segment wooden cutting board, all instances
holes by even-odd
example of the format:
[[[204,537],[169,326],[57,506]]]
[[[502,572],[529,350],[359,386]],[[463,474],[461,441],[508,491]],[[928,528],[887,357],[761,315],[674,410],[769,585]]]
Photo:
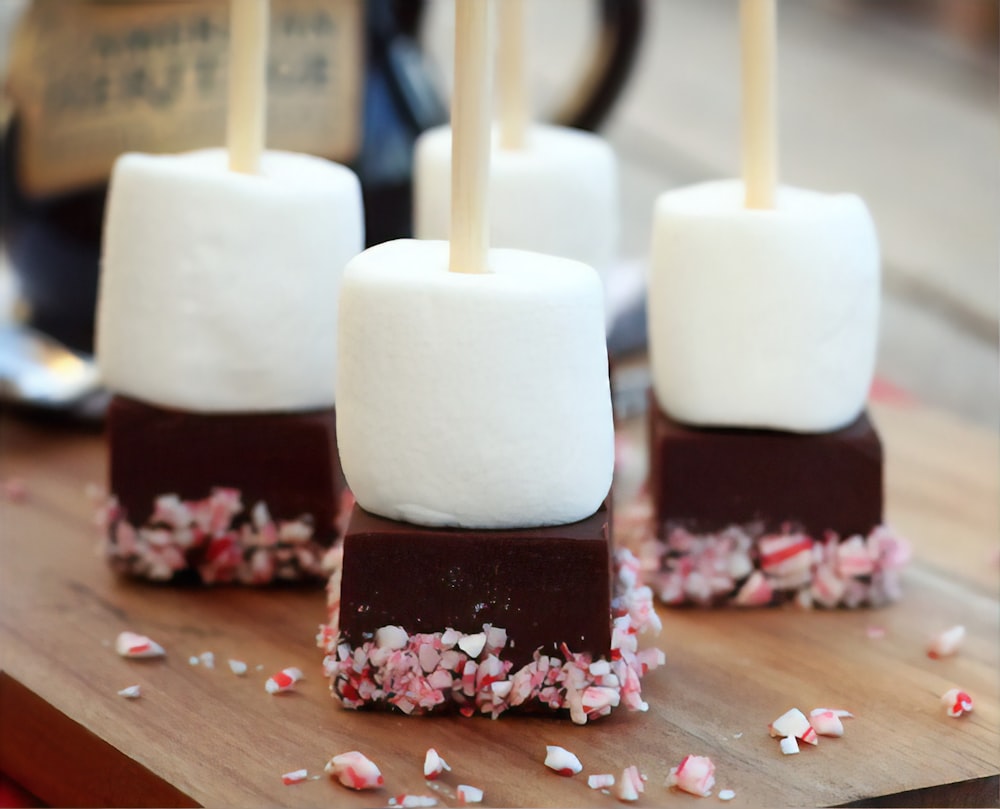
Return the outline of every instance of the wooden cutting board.
[[[887,449],[888,520],[913,541],[916,557],[906,573],[904,601],[882,610],[801,612],[793,609],[746,611],[661,610],[665,630],[653,642],[667,653],[667,664],[645,680],[648,713],[619,713],[584,727],[548,718],[417,718],[345,711],[329,697],[313,638],[325,611],[321,590],[179,589],[118,580],[101,560],[86,485],[104,480],[105,460],[101,436],[5,417],[0,423],[0,481],[23,480],[27,498],[0,503],[0,769],[50,804],[88,806],[377,806],[399,793],[432,794],[445,806],[456,806],[453,789],[460,783],[481,787],[488,806],[615,806],[615,798],[587,788],[586,774],[615,773],[634,763],[649,778],[636,806],[690,805],[699,799],[663,787],[668,770],[688,754],[710,755],[717,766],[717,789],[735,790],[734,805],[997,805],[1000,764],[998,692],[998,435],[919,407],[896,404],[874,409]],[[767,723],[792,706],[849,708],[845,735],[786,758],[767,733]],[[376,793],[353,793],[325,777],[286,787],[280,775],[303,767],[318,775],[332,754],[358,748],[380,765],[387,785]],[[125,628],[151,635],[168,650],[163,660],[124,661],[111,646]],[[924,654],[928,635],[960,622],[969,635],[957,657],[935,661]],[[584,774],[564,779],[542,766],[547,743],[574,751],[584,763]],[[975,697],[975,712],[959,720],[946,717],[938,697],[951,686],[961,686]],[[296,692],[275,697],[264,692],[265,677],[290,665],[307,673]],[[435,747],[453,768],[432,792],[421,778],[426,748]],[[189,656],[213,651],[217,667],[191,666]],[[116,691],[134,683],[143,687],[140,700],[125,700]],[[237,677],[226,666],[228,657],[249,663],[247,676]]]

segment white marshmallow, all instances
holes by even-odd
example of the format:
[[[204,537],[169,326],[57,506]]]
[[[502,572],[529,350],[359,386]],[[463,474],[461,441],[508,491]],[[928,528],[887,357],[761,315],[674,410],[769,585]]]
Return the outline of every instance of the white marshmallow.
[[[613,464],[613,427],[599,279],[593,270],[567,259],[513,250],[491,250],[488,274],[449,273],[447,242],[400,240],[372,247],[349,263],[343,278],[339,331],[337,430],[342,465],[350,488],[363,508],[386,517],[424,525],[494,529],[561,524],[582,520],[596,511],[610,489]]]
[[[498,131],[494,128],[490,164],[489,210],[492,246],[529,250],[574,259],[593,267],[603,276],[616,257],[619,232],[618,175],[615,153],[606,141],[593,134],[569,128],[534,124],[527,131],[524,149],[500,149]],[[414,234],[420,239],[445,239],[449,237],[452,139],[450,126],[441,126],[425,132],[416,142],[414,171]]]
[[[649,290],[649,339],[654,391],[660,406],[680,421],[703,426],[734,426],[816,432],[837,429],[852,421],[864,406],[874,370],[879,312],[879,252],[874,225],[863,200],[853,195],[829,195],[785,187],[779,188],[776,210],[748,210],[743,207],[743,184],[737,181],[717,181],[662,194],[655,205]]]
[[[228,172],[226,151],[212,149],[174,155],[125,154],[117,161],[112,175],[106,222],[98,320],[97,355],[102,376],[111,390],[159,405],[203,412],[288,411],[332,406],[334,400],[337,304],[342,267],[363,248],[363,225],[359,182],[348,168],[308,155],[269,151],[262,155],[260,176]]]

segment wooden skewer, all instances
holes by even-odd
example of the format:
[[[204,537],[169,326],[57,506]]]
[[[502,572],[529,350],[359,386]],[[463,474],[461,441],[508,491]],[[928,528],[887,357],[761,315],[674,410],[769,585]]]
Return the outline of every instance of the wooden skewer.
[[[741,0],[742,88],[742,132],[743,172],[746,195],[745,204],[746,208],[767,209],[774,207],[777,178],[776,73],[776,17],[775,0]]]
[[[230,0],[230,40],[227,133],[227,143],[230,170],[250,174],[258,174],[261,154],[264,148],[266,105],[266,71],[269,22],[269,0]]]
[[[489,3],[485,0],[456,0],[455,59],[455,85],[452,103],[452,173],[449,271],[475,273],[487,272],[488,232],[488,211],[487,204],[491,117],[491,87],[489,68]]]
[[[529,117],[525,74],[524,33],[524,0],[499,0],[498,80],[500,87],[500,149],[520,149],[524,147],[526,131]]]

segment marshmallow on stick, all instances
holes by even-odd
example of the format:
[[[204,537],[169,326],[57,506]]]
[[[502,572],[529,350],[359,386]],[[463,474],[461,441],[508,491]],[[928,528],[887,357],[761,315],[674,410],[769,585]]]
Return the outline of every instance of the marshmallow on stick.
[[[491,242],[496,246],[529,250],[579,260],[603,274],[609,270],[616,256],[619,234],[619,221],[617,161],[609,144],[597,135],[573,129],[531,122],[526,88],[523,37],[523,0],[501,0],[498,57],[500,73],[499,120],[491,136],[490,155],[489,221]],[[441,126],[425,132],[416,143],[414,170],[414,234],[421,239],[448,239],[450,229],[451,126]]]
[[[863,201],[852,195],[833,195],[777,186],[774,98],[774,0],[743,0],[744,40],[744,180],[707,183],[662,194],[655,206],[648,301],[650,353],[654,389],[659,406],[679,421],[698,426],[766,428],[803,432],[825,432],[848,425],[863,409],[874,370],[879,305],[879,252],[873,221]]]
[[[456,5],[456,97],[453,103],[455,135],[451,241],[396,241],[370,249],[347,265],[342,291],[339,342],[337,423],[343,472],[361,507],[382,516],[424,525],[496,529],[571,523],[594,514],[609,492],[613,462],[613,432],[600,281],[593,269],[572,260],[514,250],[485,250],[487,100],[488,92],[486,3],[462,2]]]

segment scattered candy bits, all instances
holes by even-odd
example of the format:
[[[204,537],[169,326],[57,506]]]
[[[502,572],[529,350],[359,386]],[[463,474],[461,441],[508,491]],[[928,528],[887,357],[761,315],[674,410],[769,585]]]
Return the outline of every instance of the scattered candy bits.
[[[623,770],[616,792],[616,796],[619,800],[627,802],[632,802],[637,800],[639,795],[644,792],[645,785],[644,780],[635,765],[631,765]]]
[[[818,735],[833,737],[843,737],[844,729],[841,719],[854,717],[850,712],[843,710],[817,708],[810,711],[809,722]]]
[[[357,790],[375,789],[384,785],[384,779],[378,767],[369,759],[357,750],[333,756],[324,767],[324,771],[337,779],[346,787]]]
[[[671,769],[666,781],[666,787],[675,786],[680,789],[691,794],[702,797],[710,797],[715,781],[715,765],[709,757],[688,755],[681,761],[679,765]]]
[[[606,789],[615,785],[615,776],[612,774],[594,774],[589,776],[588,777],[588,787],[592,789]]]
[[[265,684],[265,690],[272,695],[285,692],[292,690],[297,682],[304,678],[301,669],[290,667],[284,669],[268,678]]]
[[[435,780],[440,776],[443,771],[449,771],[452,769],[443,758],[441,758],[434,748],[429,748],[425,755],[423,771],[426,780]]]
[[[956,654],[965,637],[966,631],[964,626],[956,625],[934,636],[928,644],[927,656],[933,659],[938,659]]]
[[[952,688],[946,692],[941,696],[941,702],[944,706],[948,716],[955,718],[961,717],[965,713],[970,713],[973,709],[973,701],[971,697],[968,693],[956,688]]]
[[[792,708],[769,725],[770,736],[774,737],[799,739],[814,746],[818,744],[817,732],[812,726],[808,718],[798,708]]]
[[[736,794],[734,790],[730,789],[724,789],[719,791],[718,796],[719,800],[725,801],[729,801],[735,798]]]
[[[432,807],[437,806],[438,802],[436,798],[429,796],[402,794],[389,799],[388,805],[392,807],[416,808],[423,807]]]
[[[118,695],[130,699],[135,699],[141,697],[141,690],[139,685],[132,685],[117,691]]]
[[[240,676],[244,676],[249,668],[246,663],[242,661],[233,659],[228,659],[228,665],[233,674]]]
[[[546,749],[545,765],[556,772],[560,775],[569,777],[577,774],[582,771],[583,767],[578,757],[574,754],[559,746],[549,745]]]
[[[307,769],[300,769],[295,771],[289,772],[282,775],[282,781],[284,785],[292,785],[304,782],[308,777],[308,773]]]
[[[165,655],[164,648],[146,636],[128,631],[123,631],[117,637],[115,643],[116,653],[125,658],[138,659],[160,657]]]
[[[780,744],[781,752],[785,755],[793,755],[799,753],[799,747],[794,736],[789,736],[781,739]]]
[[[459,785],[456,790],[457,797],[460,804],[481,803],[484,795],[483,790],[473,786],[465,785]]]

